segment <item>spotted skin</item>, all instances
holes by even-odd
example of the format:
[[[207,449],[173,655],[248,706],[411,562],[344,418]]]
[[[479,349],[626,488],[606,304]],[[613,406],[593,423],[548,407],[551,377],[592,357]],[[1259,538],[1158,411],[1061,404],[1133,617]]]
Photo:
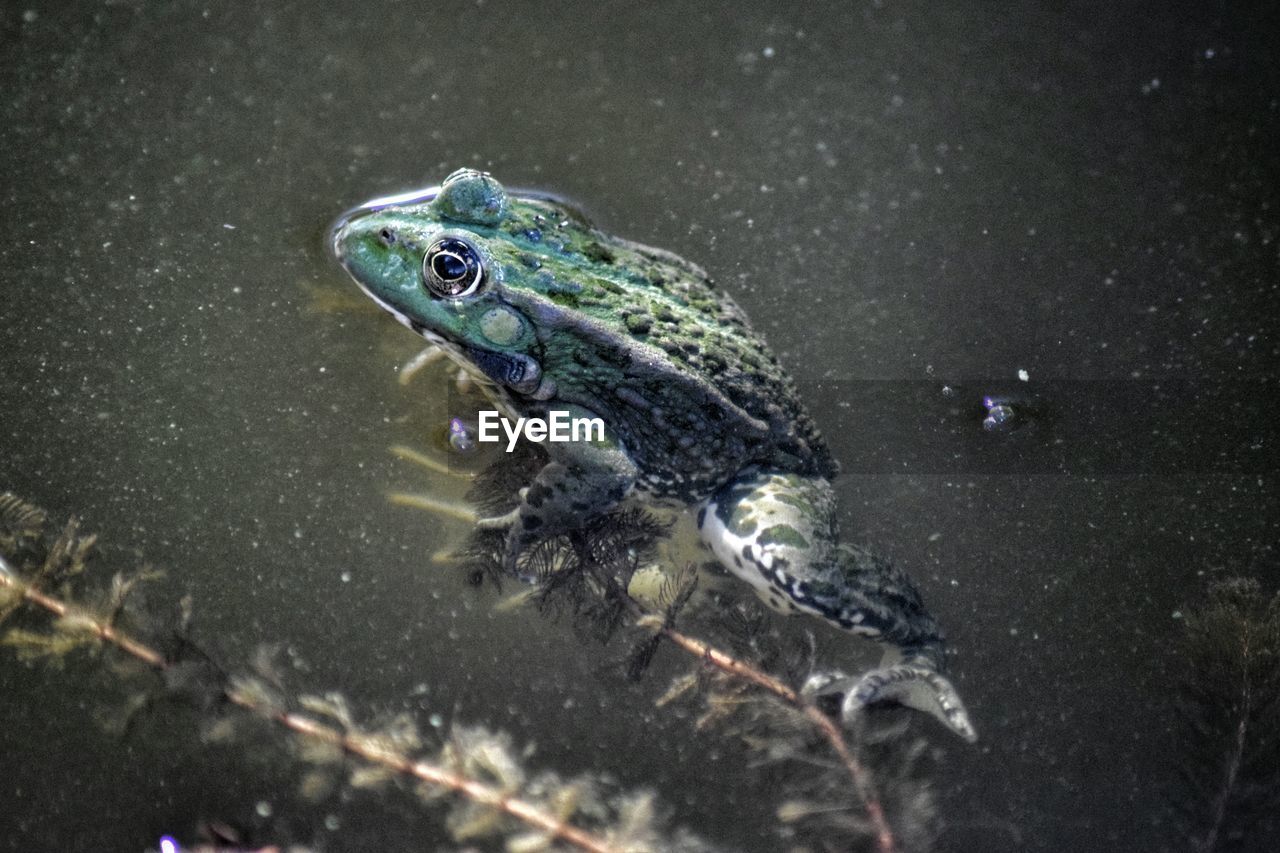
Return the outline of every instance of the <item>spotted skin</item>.
[[[832,489],[825,479],[750,469],[707,500],[698,515],[698,528],[704,542],[730,571],[750,584],[765,601],[784,611],[810,613],[831,621],[839,627],[877,640],[889,640],[900,646],[938,641],[938,629],[906,577],[883,564],[859,564],[850,546],[839,546]]]
[[[430,191],[368,203],[338,223],[331,238],[335,256],[372,299],[485,383],[504,416],[545,417],[554,409],[605,422],[604,441],[545,444],[549,459],[507,515],[480,520],[480,526],[505,531],[504,567],[517,572],[521,555],[540,540],[579,528],[629,498],[664,500],[697,507],[701,538],[722,563],[779,611],[812,614],[842,629],[887,643],[902,652],[903,664],[852,679],[827,679],[815,691],[842,696],[847,715],[874,701],[891,700],[930,710],[967,738],[973,731],[943,670],[942,636],[906,575],[839,541],[831,481],[839,469],[783,367],[737,305],[697,266],[670,253],[604,234],[564,202],[533,194],[509,193],[488,174],[463,169]]]
[[[840,543],[833,489],[825,479],[751,468],[703,502],[696,515],[699,536],[725,568],[752,586],[759,597],[779,612],[813,614],[844,630],[895,646],[903,662],[854,678],[824,679],[814,692],[841,694],[843,714],[850,716],[871,703],[891,700],[931,713],[969,741],[977,738],[960,698],[948,680],[940,674],[945,656],[942,633],[906,574],[866,550]]]

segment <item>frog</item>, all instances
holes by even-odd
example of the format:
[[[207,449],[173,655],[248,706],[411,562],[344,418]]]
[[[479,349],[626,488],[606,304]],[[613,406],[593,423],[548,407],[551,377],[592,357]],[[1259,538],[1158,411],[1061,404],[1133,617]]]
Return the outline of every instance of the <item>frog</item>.
[[[485,385],[504,417],[544,418],[556,411],[604,422],[604,434],[585,440],[545,444],[547,462],[518,494],[512,511],[478,520],[477,527],[502,532],[504,569],[517,573],[521,557],[540,541],[574,531],[630,501],[674,503],[692,513],[700,540],[727,573],[746,582],[765,603],[779,612],[810,614],[842,631],[883,642],[887,652],[879,667],[852,677],[836,670],[813,674],[803,693],[852,724],[869,705],[894,702],[927,712],[968,741],[977,738],[968,714],[946,671],[944,635],[907,574],[863,549],[841,541],[833,480],[840,468],[799,394],[796,384],[737,303],[699,266],[673,253],[600,231],[579,209],[549,194],[509,190],[486,172],[464,167],[429,189],[373,200],[340,217],[330,233],[330,250],[340,265],[374,302]]]

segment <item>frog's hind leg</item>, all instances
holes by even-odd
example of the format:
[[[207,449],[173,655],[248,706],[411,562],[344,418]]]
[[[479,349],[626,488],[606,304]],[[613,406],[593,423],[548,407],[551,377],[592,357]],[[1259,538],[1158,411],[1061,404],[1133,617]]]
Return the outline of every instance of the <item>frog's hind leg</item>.
[[[840,697],[843,716],[849,720],[868,704],[890,700],[931,713],[968,740],[975,737],[965,709],[943,671],[945,656],[942,634],[906,574],[864,550],[839,544],[834,495],[826,479],[750,468],[711,497],[699,508],[697,520],[700,536],[727,569],[750,584],[761,598],[782,612],[811,612],[839,628],[892,645],[902,660],[854,678],[816,678],[809,687],[818,695]]]
[[[892,644],[879,667],[856,677],[845,677],[837,673],[815,675],[804,687],[808,694],[839,699],[843,718],[850,719],[867,706],[878,702],[891,701],[930,713],[966,740],[973,742],[978,737],[957,691],[945,675],[945,648],[942,634],[906,574],[882,558],[863,548],[841,544],[837,562],[842,576],[848,579],[851,599],[879,603],[879,609],[897,613],[899,618],[889,623],[889,630],[869,635]]]
[[[751,469],[707,500],[697,516],[700,534],[723,565],[753,586],[761,598],[783,611],[812,613],[845,630],[925,655],[941,643],[938,628],[906,575],[884,563],[850,561],[854,549],[840,545],[834,496],[826,479]]]

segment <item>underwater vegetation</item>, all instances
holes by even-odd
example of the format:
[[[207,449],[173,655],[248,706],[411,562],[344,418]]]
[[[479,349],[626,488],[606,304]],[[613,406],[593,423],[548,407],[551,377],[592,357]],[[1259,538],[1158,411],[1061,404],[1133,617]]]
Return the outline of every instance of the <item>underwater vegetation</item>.
[[[127,713],[177,700],[201,710],[206,740],[233,738],[247,720],[277,731],[298,766],[300,795],[314,799],[342,784],[355,788],[396,787],[426,804],[443,804],[445,829],[454,841],[514,851],[568,850],[607,851],[712,850],[712,845],[681,828],[667,828],[657,794],[625,791],[590,773],[567,780],[551,771],[525,768],[521,750],[506,733],[455,723],[446,733],[425,733],[409,714],[361,719],[355,701],[338,694],[290,690],[268,647],[239,668],[214,661],[191,634],[191,601],[180,602],[176,621],[134,607],[136,589],[158,573],[149,567],[107,575],[97,563],[97,536],[83,534],[75,518],[56,529],[39,509],[8,493],[0,495],[0,643],[26,659],[60,665],[75,653],[86,654],[135,692]],[[757,605],[738,604],[728,609],[703,639],[678,626],[697,583],[692,566],[673,573],[649,610],[627,595],[627,582],[667,527],[642,510],[622,510],[573,535],[550,540],[531,552],[521,567],[538,579],[531,596],[547,614],[569,615],[582,638],[601,642],[625,633],[632,649],[619,664],[631,678],[641,678],[660,643],[688,653],[694,666],[654,699],[656,706],[695,708],[694,725],[744,744],[781,784],[782,798],[775,806],[780,836],[793,850],[927,850],[940,825],[927,780],[927,764],[936,759],[923,738],[910,738],[900,716],[867,714],[866,724],[848,732],[803,696],[798,687],[813,667],[813,644],[784,640]],[[467,554],[469,570],[499,579],[497,540],[478,531]],[[484,506],[507,491],[508,465],[477,479],[477,504]],[[110,657],[131,661],[133,667],[107,666]]]
[[[741,599],[715,608],[713,617],[687,615],[699,578],[695,565],[671,567],[652,601],[642,605],[628,592],[634,575],[653,560],[656,544],[670,527],[645,509],[630,507],[597,518],[582,529],[541,542],[522,558],[514,574],[534,586],[527,598],[543,613],[553,617],[568,616],[579,638],[607,643],[621,632],[630,641],[630,650],[617,665],[633,680],[641,679],[661,644],[667,643],[692,657],[693,668],[654,700],[660,708],[680,704],[696,708],[694,725],[700,730],[717,731],[750,749],[756,764],[781,781],[784,799],[774,806],[780,835],[801,850],[927,850],[942,827],[929,783],[928,764],[939,759],[925,738],[911,734],[909,715],[871,709],[850,732],[838,722],[838,708],[820,708],[801,688],[816,668],[814,637],[806,631],[801,641],[784,635],[758,601]],[[495,463],[478,474],[466,499],[483,515],[498,515],[511,508],[521,471],[537,470],[537,460],[516,459]],[[487,579],[499,586],[513,577],[502,570],[503,532],[476,530],[458,557],[475,584]],[[526,443],[518,453],[538,454]]]
[[[247,723],[275,732],[296,765],[300,797],[315,800],[338,789],[395,789],[442,813],[442,826],[454,842],[487,850],[712,851],[714,845],[664,821],[660,797],[652,791],[624,791],[593,773],[570,778],[526,766],[527,753],[504,732],[457,723],[442,731],[426,730],[409,714],[361,714],[357,701],[339,694],[291,690],[269,647],[237,668],[214,662],[191,632],[191,601],[178,602],[176,620],[139,607],[137,591],[159,573],[145,564],[132,573],[105,570],[95,535],[84,533],[74,518],[56,527],[42,510],[10,494],[0,492],[0,645],[25,659],[60,666],[79,653],[135,692],[125,712],[177,700],[197,707],[205,718],[205,739],[235,739]],[[518,574],[534,580],[524,598],[550,617],[566,619],[584,642],[617,643],[626,649],[615,663],[630,679],[643,679],[658,649],[666,645],[688,655],[691,666],[653,696],[659,708],[682,708],[691,725],[744,746],[777,783],[777,839],[791,851],[928,850],[945,829],[928,779],[941,754],[912,729],[913,715],[871,709],[853,730],[844,729],[799,690],[816,665],[813,639],[784,635],[759,604],[741,599],[709,616],[691,604],[700,581],[693,566],[676,567],[646,604],[627,594],[634,574],[651,560],[669,525],[643,509],[624,509],[598,519],[586,529],[542,543],[523,559]],[[1180,714],[1176,758],[1181,782],[1169,795],[1179,815],[1175,848],[1199,851],[1262,851],[1280,826],[1280,594],[1267,596],[1256,579],[1232,578],[1210,584],[1206,604],[1185,614],[1181,657],[1186,669],[1174,697]],[[473,582],[503,584],[500,533],[477,530],[458,557]],[[470,499],[483,511],[500,511],[522,466],[501,463],[476,476]]]
[[[502,569],[502,533],[474,528],[475,518],[504,513],[542,460],[542,450],[527,442],[476,473],[451,428],[437,443],[450,461],[400,445],[391,453],[430,472],[472,482],[464,504],[423,494],[390,494],[391,502],[460,521],[471,534],[464,545],[435,558],[462,568],[471,584],[513,585],[524,591],[510,598],[568,623],[583,642],[612,644],[621,650],[615,666],[631,680],[642,680],[659,650],[669,647],[689,662],[684,674],[653,688],[653,703],[748,754],[775,790],[775,836],[767,846],[798,852],[865,850],[883,853],[930,850],[943,827],[929,778],[943,752],[918,732],[916,715],[873,705],[850,728],[801,689],[817,667],[816,644],[808,632],[785,633],[755,598],[734,593],[707,606],[696,565],[662,565],[655,591],[633,598],[635,576],[664,562],[657,545],[668,537],[670,523],[644,508],[622,508],[528,550],[513,573]],[[360,698],[291,686],[271,647],[236,665],[214,659],[196,635],[189,596],[158,613],[136,593],[156,571],[112,572],[102,564],[94,536],[82,534],[75,518],[57,530],[41,510],[12,495],[0,493],[0,643],[23,657],[56,666],[85,653],[107,677],[129,681],[126,715],[178,701],[198,710],[206,742],[237,742],[267,730],[295,763],[301,800],[311,803],[344,789],[395,789],[442,813],[443,829],[458,846],[528,853],[544,850],[581,850],[611,853],[719,849],[666,819],[660,791],[626,791],[594,772],[565,779],[552,771],[527,767],[529,751],[506,733],[456,721],[442,730],[406,714],[362,713]],[[400,371],[401,384],[442,365],[438,352],[427,350]],[[248,847],[242,838],[208,832],[217,843]],[[450,393],[482,394],[459,377]]]
[[[353,788],[397,786],[426,804],[443,804],[445,829],[456,843],[496,842],[513,853],[574,849],[596,853],[714,849],[685,830],[665,828],[656,796],[650,792],[628,792],[588,774],[567,780],[550,771],[525,768],[520,750],[508,735],[476,726],[454,725],[445,735],[424,735],[413,718],[402,713],[389,719],[360,720],[348,699],[335,693],[305,694],[290,692],[268,649],[235,673],[213,662],[187,633],[191,604],[184,602],[179,626],[146,638],[146,614],[135,614],[128,604],[138,585],[156,574],[150,569],[102,578],[94,565],[97,536],[82,534],[74,518],[55,533],[44,512],[11,494],[0,492],[0,643],[24,658],[58,665],[79,651],[101,658],[114,654],[140,665],[132,669],[112,667],[112,676],[139,680],[133,710],[176,698],[195,704],[207,713],[206,737],[230,737],[235,716],[266,722],[291,736],[286,745],[300,766],[300,792],[320,797],[340,778]],[[167,836],[161,848],[178,849]],[[15,624],[21,611],[32,617]]]
[[[1178,733],[1180,786],[1172,798],[1182,818],[1182,842],[1197,852],[1273,850],[1265,839],[1275,839],[1280,833],[1280,594],[1267,597],[1255,579],[1233,578],[1211,584],[1207,605],[1186,615],[1184,647],[1187,668],[1178,698],[1181,726]]]

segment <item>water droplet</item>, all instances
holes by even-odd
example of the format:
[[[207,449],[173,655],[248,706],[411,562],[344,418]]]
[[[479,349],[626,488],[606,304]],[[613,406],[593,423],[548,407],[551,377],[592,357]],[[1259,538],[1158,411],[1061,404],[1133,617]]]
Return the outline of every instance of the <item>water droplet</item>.
[[[987,415],[982,424],[985,431],[992,432],[1004,432],[1012,429],[1017,418],[1016,410],[1011,406],[988,399],[984,401],[987,405]]]
[[[450,420],[449,429],[449,446],[458,453],[471,453],[476,447],[468,429],[461,419],[455,417]]]

